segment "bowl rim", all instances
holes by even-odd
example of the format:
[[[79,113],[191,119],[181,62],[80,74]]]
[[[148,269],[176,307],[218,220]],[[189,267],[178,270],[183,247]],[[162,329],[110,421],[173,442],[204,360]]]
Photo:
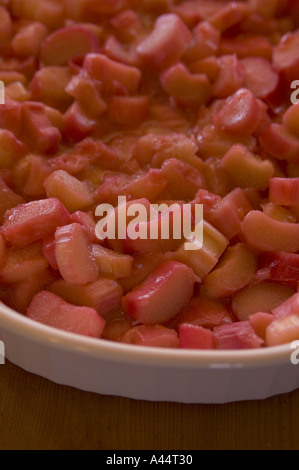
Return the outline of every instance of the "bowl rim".
[[[160,367],[187,368],[209,368],[213,369],[275,366],[280,364],[291,363],[290,357],[294,348],[289,344],[279,346],[248,350],[231,350],[205,351],[150,347],[124,344],[102,339],[91,338],[54,328],[37,322],[0,303],[0,334],[3,328],[19,337],[24,338],[42,346],[66,352],[78,353],[82,355],[114,362],[135,364]]]

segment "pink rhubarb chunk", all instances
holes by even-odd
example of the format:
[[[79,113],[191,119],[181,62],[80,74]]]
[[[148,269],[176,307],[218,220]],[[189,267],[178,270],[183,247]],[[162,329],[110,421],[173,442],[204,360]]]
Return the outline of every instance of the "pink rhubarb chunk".
[[[123,300],[123,306],[125,313],[139,323],[150,325],[164,323],[175,317],[189,302],[193,294],[193,290],[195,282],[195,276],[192,270],[185,265],[177,262],[168,261],[161,264],[156,269],[143,283],[125,296]]]
[[[96,338],[100,338],[105,326],[105,320],[93,309],[86,307],[79,307],[69,304],[59,297],[52,293],[43,291],[35,296],[27,311],[27,317],[48,326],[67,331],[73,333]]]
[[[180,344],[181,349],[188,349],[209,350],[214,349],[214,337],[213,332],[207,329],[203,328],[199,326],[188,324],[183,324],[180,328],[179,334]]]
[[[192,38],[191,33],[180,17],[175,14],[167,14],[159,17],[155,25],[153,32],[138,46],[137,51],[140,58],[146,63],[156,69],[164,69],[176,63],[183,55],[185,53]]]
[[[57,30],[48,36],[43,43],[41,47],[40,58],[43,64],[47,66],[56,66],[67,65],[69,60],[75,57],[82,57],[91,52],[98,52],[99,50],[98,38],[91,30],[78,26],[72,26]]]
[[[84,285],[95,281],[99,273],[99,269],[92,255],[92,246],[84,229],[80,224],[75,223],[56,229],[55,239],[56,243],[55,253],[58,266],[61,274],[65,281],[73,284]]]
[[[253,349],[260,348],[263,344],[263,340],[257,336],[254,330],[248,321],[244,321],[242,322],[237,322],[230,325],[225,325],[215,328],[214,332],[215,344],[216,349],[225,350],[230,350]]]
[[[242,233],[247,243],[255,249],[263,251],[285,251],[291,253],[296,253],[299,249],[299,224],[285,223],[271,218],[259,211],[251,211],[245,218],[242,224]]]
[[[59,200],[55,199],[50,199],[35,201],[26,204],[22,204],[7,212],[4,223],[2,227],[2,231],[6,239],[12,246],[20,248],[24,247],[36,241],[47,237],[55,232],[56,228],[67,224],[70,219],[70,215],[63,205]]]
[[[124,343],[137,345],[150,347],[179,348],[179,341],[178,336],[176,331],[159,325],[141,325],[135,327],[131,329],[122,337],[121,342]]]

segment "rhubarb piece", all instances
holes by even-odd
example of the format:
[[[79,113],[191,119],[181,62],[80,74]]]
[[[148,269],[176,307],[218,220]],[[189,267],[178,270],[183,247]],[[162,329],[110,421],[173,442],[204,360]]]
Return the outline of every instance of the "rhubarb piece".
[[[23,104],[22,112],[23,134],[33,149],[40,153],[47,154],[55,153],[58,149],[61,141],[61,134],[59,130],[53,126],[47,116],[44,105],[40,103],[27,102]]]
[[[178,104],[185,105],[194,105],[199,106],[205,104],[209,99],[211,94],[212,88],[207,76],[204,74],[191,74],[187,68],[181,63],[179,63],[166,70],[161,77],[161,83],[165,91],[176,100]]]
[[[299,249],[299,224],[288,223],[280,222],[271,218],[259,211],[251,211],[245,218],[242,224],[242,233],[245,240],[250,246],[258,250],[267,252],[276,251],[285,251],[289,253],[296,253]]]
[[[193,38],[191,42],[187,51],[184,56],[184,61],[189,63],[212,56],[216,55],[218,50],[219,42],[221,35],[219,29],[216,28],[209,22],[204,21],[199,23],[197,27],[193,31]]]
[[[259,157],[248,151],[244,145],[236,144],[226,153],[221,162],[221,167],[235,185],[244,189],[252,187],[259,190],[263,190],[267,189],[269,185],[269,181],[274,175],[275,170],[273,164],[268,160],[263,160]]]
[[[82,225],[86,232],[90,241],[93,243],[99,243],[99,241],[96,236],[96,225],[92,215],[90,213],[79,211],[77,211],[71,215],[71,219],[72,223],[78,223]]]
[[[11,37],[13,29],[12,20],[9,12],[4,6],[0,6],[0,47],[6,46],[6,45],[9,41]]]
[[[293,212],[292,212],[286,208],[276,204],[272,203],[274,202],[269,202],[267,203],[262,203],[261,206],[263,210],[264,214],[278,221],[286,223],[296,223],[297,219]]]
[[[180,18],[175,14],[167,14],[159,17],[156,22],[154,29],[137,48],[137,52],[139,56],[145,63],[158,70],[165,69],[177,62],[183,55],[185,53],[192,38],[191,32],[189,30]]]
[[[272,178],[270,181],[269,196],[269,200],[276,204],[286,206],[294,206],[299,205],[299,178]]]
[[[49,264],[54,270],[58,271],[60,269],[59,268],[56,257],[56,247],[55,236],[53,235],[43,240],[42,248],[43,254]]]
[[[273,314],[261,312],[256,313],[249,316],[249,321],[256,334],[265,341],[266,339],[266,331],[268,326],[273,322],[275,318]]]
[[[299,310],[299,293],[296,293],[284,302],[283,302],[278,306],[272,310],[273,315],[278,319],[293,315],[298,315]]]
[[[114,61],[102,54],[87,54],[84,60],[83,67],[89,74],[93,78],[102,82],[102,85],[107,92],[113,90],[113,82],[119,82],[129,94],[137,93],[141,82],[141,71],[135,67],[130,66]]]
[[[98,125],[98,121],[96,118],[88,116],[84,109],[80,105],[76,100],[68,109],[64,116],[65,120],[65,123],[63,135],[65,139],[71,142],[79,142],[88,137],[95,131]]]
[[[51,284],[49,290],[62,298],[68,302],[80,306],[87,306],[94,309],[100,313],[104,318],[112,312],[120,308],[123,291],[119,283],[113,279],[100,276],[93,282],[83,285],[72,284],[62,279],[58,280]]]
[[[265,260],[269,270],[271,278],[275,281],[287,283],[292,283],[296,285],[299,281],[299,254],[293,254],[280,251],[281,252],[269,253]]]
[[[63,17],[64,9],[62,4],[57,2],[53,2],[48,0],[14,0],[11,6],[13,15],[19,18],[35,21],[39,21],[43,23],[51,29],[59,27],[63,21]]]
[[[64,111],[72,102],[72,98],[66,91],[67,86],[72,77],[72,75],[68,67],[48,66],[50,67],[44,67],[36,72],[30,84],[29,88],[32,94],[32,99],[36,101],[40,101],[49,106],[60,109]]]
[[[19,250],[9,248],[6,253],[5,262],[0,271],[0,278],[1,282],[10,284],[23,281],[33,277],[44,271],[48,267],[48,263],[42,252],[42,248],[40,243],[36,243]]]
[[[286,127],[290,133],[299,138],[299,104],[294,104],[296,105],[291,106],[285,113],[283,117],[283,123]]]
[[[279,76],[271,64],[267,59],[260,57],[248,57],[240,61],[245,68],[245,85],[253,94],[257,98],[267,101],[270,99],[271,95],[275,93],[278,88],[279,82]]]
[[[295,314],[274,320],[267,328],[266,333],[266,346],[271,347],[286,344],[299,339],[299,316]]]
[[[43,23],[39,22],[34,22],[30,24],[21,28],[14,37],[11,44],[14,52],[17,56],[22,57],[27,57],[32,56],[37,58],[39,54],[40,48],[42,43],[45,39],[49,32],[47,27]]]
[[[185,265],[175,262],[169,261],[160,264],[148,278],[138,287],[126,295],[123,299],[123,304],[124,312],[135,321],[147,325],[153,325],[166,322],[175,317],[190,301],[193,294],[193,290],[196,279],[192,270]],[[169,298],[169,292],[174,293]]]
[[[149,110],[149,98],[145,96],[128,97],[122,96],[114,96],[110,102],[109,111],[109,115],[113,122],[119,125],[126,126],[137,126],[143,122],[147,118]]]
[[[294,293],[294,288],[275,282],[264,281],[257,284],[250,285],[238,293],[233,296],[232,307],[234,315],[241,321],[249,320],[248,319],[251,314],[261,312],[270,312],[292,296]]]
[[[240,188],[236,188],[222,199],[216,201],[206,218],[216,228],[227,238],[230,240],[241,233],[241,223],[245,217],[252,209],[252,207],[244,191]],[[205,205],[206,201],[201,202]]]
[[[17,137],[19,137],[21,133],[22,119],[22,108],[21,104],[13,100],[6,100],[6,102],[0,106],[0,124],[2,129],[5,129],[13,133]]]
[[[275,158],[279,160],[286,160],[291,163],[299,163],[299,138],[290,133],[285,126],[280,124],[272,123],[260,138],[260,142],[265,151]]]
[[[201,295],[200,295],[193,298],[189,304],[179,315],[175,320],[175,327],[177,331],[182,324],[187,324],[199,326],[207,329],[211,329],[224,324],[229,324],[233,322],[233,319],[224,303],[210,299]]]
[[[214,117],[214,125],[226,133],[237,135],[249,135],[255,132],[257,128],[257,120],[256,118],[259,111],[258,104],[253,94],[245,88],[241,88],[233,95],[227,99],[223,107]]]
[[[19,160],[15,165],[13,169],[14,184],[17,191],[29,199],[41,199],[45,197],[46,193],[44,187],[44,182],[51,172],[47,159],[38,155],[30,154],[24,158]]]
[[[209,350],[214,349],[214,336],[213,332],[207,329],[203,328],[199,326],[187,324],[181,324],[179,332],[180,348],[183,349]]]
[[[94,244],[92,248],[92,253],[96,263],[99,267],[100,273],[111,275],[117,279],[130,277],[133,271],[133,262],[134,260],[132,256],[121,254],[95,244]]]
[[[161,213],[156,210],[149,220],[141,221],[137,224],[134,221],[134,226],[130,229],[130,225],[128,224],[126,240],[124,242],[124,250],[128,253],[140,253],[144,254],[149,253],[161,253],[169,251],[175,251],[181,244],[184,237],[189,235],[184,233],[183,207],[176,203],[172,208],[167,206],[166,210]],[[193,218],[190,207],[190,213],[186,217],[190,216],[190,228],[194,219]]]
[[[210,23],[222,32],[240,23],[249,16],[250,12],[250,8],[242,2],[230,2],[226,5],[225,5],[213,14],[209,19]]]
[[[2,223],[4,219],[4,217],[7,211],[25,202],[24,199],[9,188],[2,178],[0,178],[0,223]]]
[[[102,335],[103,339],[116,342],[120,342],[125,334],[133,327],[133,323],[131,319],[121,312],[117,311],[118,312],[114,312],[106,317],[106,325]]]
[[[225,55],[236,54],[236,57],[241,60],[248,57],[260,57],[270,61],[272,57],[272,45],[270,39],[262,35],[242,35],[232,38],[224,38],[220,41],[219,50],[220,54]]]
[[[98,37],[91,31],[78,26],[73,26],[71,27],[63,28],[54,32],[47,37],[42,44],[40,54],[40,59],[45,66],[62,66],[67,65],[69,61],[74,57],[84,57],[86,54],[94,52],[95,53],[99,51]]]
[[[199,189],[206,189],[206,184],[205,179],[202,173],[187,163],[179,160],[175,158],[170,158],[165,161],[162,166],[162,173],[168,181],[170,189],[177,200],[192,200],[195,196]]]
[[[87,234],[81,225],[74,223],[57,229],[55,235],[55,243],[56,241],[55,253],[58,266],[61,274],[65,281],[73,284],[84,285],[95,281],[99,273],[99,269],[92,255],[91,245],[89,242]]]
[[[0,129],[0,168],[12,168],[17,160],[26,153],[26,146],[19,140],[15,136],[11,131],[4,129]]]
[[[225,325],[215,328],[214,332],[214,336],[215,348],[221,350],[233,350],[252,349],[256,349],[262,347],[264,342],[260,337],[258,337],[248,321],[244,321],[242,322],[237,322],[230,325]]]
[[[133,269],[131,275],[127,278],[123,278],[119,280],[123,288],[125,293],[127,293],[131,291],[138,286],[143,283],[156,267],[161,263],[163,259],[163,255],[160,253],[153,253],[149,254],[134,254]]]
[[[179,348],[179,340],[176,331],[170,329],[163,326],[157,325],[141,325],[135,327],[131,329],[122,337],[121,342],[126,344],[130,344],[137,345],[145,347],[152,347],[175,348]]]
[[[5,218],[2,228],[2,232],[9,243],[13,246],[18,248],[22,248],[36,241],[47,237],[55,232],[56,228],[67,224],[70,219],[70,215],[61,202],[57,199],[50,199],[35,201],[26,204],[22,204],[7,212]]]
[[[58,198],[64,205],[70,213],[87,208],[92,205],[93,201],[92,193],[87,182],[83,182],[72,176],[63,170],[54,171],[45,181],[44,185],[48,198]]]
[[[212,225],[205,221],[203,223],[203,244],[195,240],[190,242],[195,248],[188,251],[185,248],[185,244],[178,249],[174,255],[177,260],[192,268],[197,276],[202,279],[215,267],[228,245],[230,241],[216,229]]]
[[[32,272],[29,277],[15,284],[12,289],[11,295],[14,308],[16,308],[18,312],[25,314],[35,295],[44,290],[46,290],[47,286],[55,280],[55,276],[48,268],[42,271]]]
[[[78,75],[74,75],[68,84],[65,90],[71,96],[76,100],[77,100],[81,107],[92,117],[98,117],[107,112],[108,106],[104,100],[101,95],[101,86],[99,82],[88,77],[87,73],[79,73]]]
[[[220,69],[218,77],[214,85],[212,95],[216,98],[226,98],[236,92],[240,88],[244,85],[245,81],[245,68],[235,55],[224,55],[219,58],[219,65]]]
[[[205,293],[210,297],[217,299],[223,299],[231,297],[234,294],[247,286],[253,278],[257,268],[257,257],[244,243],[239,243],[239,244],[229,247],[219,263],[213,271],[206,276],[203,282]]]
[[[274,66],[281,76],[285,82],[287,88],[289,87],[292,81],[298,79],[299,63],[298,52],[299,38],[299,34],[297,30],[296,32],[287,34],[283,36],[279,44],[274,48],[273,55],[273,62]]]
[[[27,318],[31,319],[48,326],[85,336],[96,338],[100,338],[105,326],[105,320],[93,309],[86,307],[79,307],[69,304],[59,297],[52,293],[43,291],[35,296],[27,311]]]

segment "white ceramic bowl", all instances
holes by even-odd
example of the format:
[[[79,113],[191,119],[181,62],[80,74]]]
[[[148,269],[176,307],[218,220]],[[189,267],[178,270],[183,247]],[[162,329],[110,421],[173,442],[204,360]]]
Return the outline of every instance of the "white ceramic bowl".
[[[87,338],[54,329],[35,322],[1,305],[0,310],[0,340],[4,341],[6,358],[25,370],[46,378],[56,383],[72,386],[79,389],[101,394],[119,396],[152,401],[163,401],[187,403],[225,403],[244,400],[264,399],[271,396],[292,391],[299,388],[299,367],[292,364],[290,358],[292,351],[290,345],[259,350],[245,351],[189,351],[131,346]]]

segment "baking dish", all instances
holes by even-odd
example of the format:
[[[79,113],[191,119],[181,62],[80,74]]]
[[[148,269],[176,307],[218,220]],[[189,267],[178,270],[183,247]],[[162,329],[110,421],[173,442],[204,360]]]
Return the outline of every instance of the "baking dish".
[[[25,370],[43,377],[53,382],[93,393],[150,401],[188,403],[216,404],[248,400],[258,400],[299,389],[299,366],[293,365],[291,361],[292,350],[290,345],[255,350],[237,351],[186,351],[169,349],[141,347],[88,338],[48,327],[26,318],[1,304],[0,309],[0,338],[5,346],[5,355],[8,360]]]

